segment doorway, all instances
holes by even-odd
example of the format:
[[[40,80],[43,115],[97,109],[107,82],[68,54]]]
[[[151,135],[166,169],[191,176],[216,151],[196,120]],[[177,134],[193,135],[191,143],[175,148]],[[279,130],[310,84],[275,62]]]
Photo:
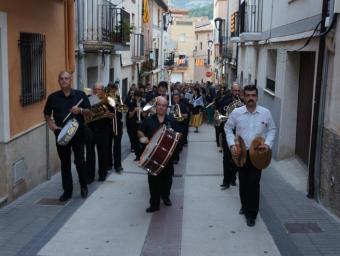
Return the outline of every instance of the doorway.
[[[302,160],[302,162],[308,166],[309,162],[310,145],[311,137],[312,106],[313,102],[314,80],[315,64],[315,52],[301,52],[300,55],[300,62],[299,85],[298,96],[297,115],[296,138],[295,154]]]

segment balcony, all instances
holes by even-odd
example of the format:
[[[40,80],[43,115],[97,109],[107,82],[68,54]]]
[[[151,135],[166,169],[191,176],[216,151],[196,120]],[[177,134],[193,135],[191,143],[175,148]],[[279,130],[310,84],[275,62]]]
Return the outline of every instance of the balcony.
[[[258,0],[255,4],[249,4],[250,0],[243,2],[240,7],[240,41],[243,42],[260,41],[262,38],[262,32],[261,34],[262,26],[262,0]]]
[[[158,63],[159,55],[159,49],[151,49],[153,50],[149,50],[146,55],[146,60],[142,63],[141,68],[141,74],[151,72],[156,69],[158,68],[159,61]]]
[[[139,34],[135,33],[133,34],[132,35],[132,40],[131,44],[132,50],[132,60],[136,62],[138,61],[142,61],[144,58],[144,36],[143,34]]]
[[[165,57],[164,66],[167,68],[172,68],[175,64],[174,57],[175,59],[175,54],[173,53],[168,53]]]
[[[114,50],[129,50],[130,44],[130,34],[131,30],[130,21],[130,14],[121,8],[118,8],[107,0],[86,0],[81,2],[80,7],[82,11],[83,25],[82,31],[80,31],[81,35],[80,40],[84,45],[84,50],[95,50],[93,49],[101,50],[105,49]]]

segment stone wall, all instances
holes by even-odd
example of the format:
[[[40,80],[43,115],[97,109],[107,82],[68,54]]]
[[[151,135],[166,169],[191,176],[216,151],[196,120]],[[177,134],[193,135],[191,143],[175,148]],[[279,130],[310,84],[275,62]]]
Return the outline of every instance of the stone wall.
[[[323,132],[322,148],[321,163],[320,188],[320,197],[322,204],[329,209],[338,216],[340,217],[340,136],[328,129],[324,127]]]

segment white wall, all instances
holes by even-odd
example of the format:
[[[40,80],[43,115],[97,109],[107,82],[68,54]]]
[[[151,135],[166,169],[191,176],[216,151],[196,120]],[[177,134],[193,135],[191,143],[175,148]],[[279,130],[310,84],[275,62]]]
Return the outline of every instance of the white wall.
[[[305,18],[314,16],[321,13],[322,7],[322,0],[298,0],[288,3],[288,0],[263,0],[263,19],[262,23],[263,31],[269,30],[272,22],[271,28],[275,28],[280,26],[294,22],[305,19]]]

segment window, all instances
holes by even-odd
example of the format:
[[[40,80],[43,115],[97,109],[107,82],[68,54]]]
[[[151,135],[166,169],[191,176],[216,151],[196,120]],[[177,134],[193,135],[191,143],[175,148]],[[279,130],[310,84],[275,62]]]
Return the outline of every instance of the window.
[[[19,43],[20,49],[21,71],[21,102],[22,106],[26,106],[42,100],[46,95],[46,64],[45,41],[45,36],[41,34],[29,33],[20,33],[20,39]]]
[[[179,33],[179,41],[181,42],[185,42],[186,33],[185,35],[185,33],[181,33],[180,35]]]
[[[200,42],[200,50],[202,50],[203,46],[202,42]]]
[[[266,79],[266,89],[271,91],[271,92],[275,93],[275,89],[276,71],[277,55],[277,51],[275,50],[269,49],[271,50],[268,50],[267,62]]]

